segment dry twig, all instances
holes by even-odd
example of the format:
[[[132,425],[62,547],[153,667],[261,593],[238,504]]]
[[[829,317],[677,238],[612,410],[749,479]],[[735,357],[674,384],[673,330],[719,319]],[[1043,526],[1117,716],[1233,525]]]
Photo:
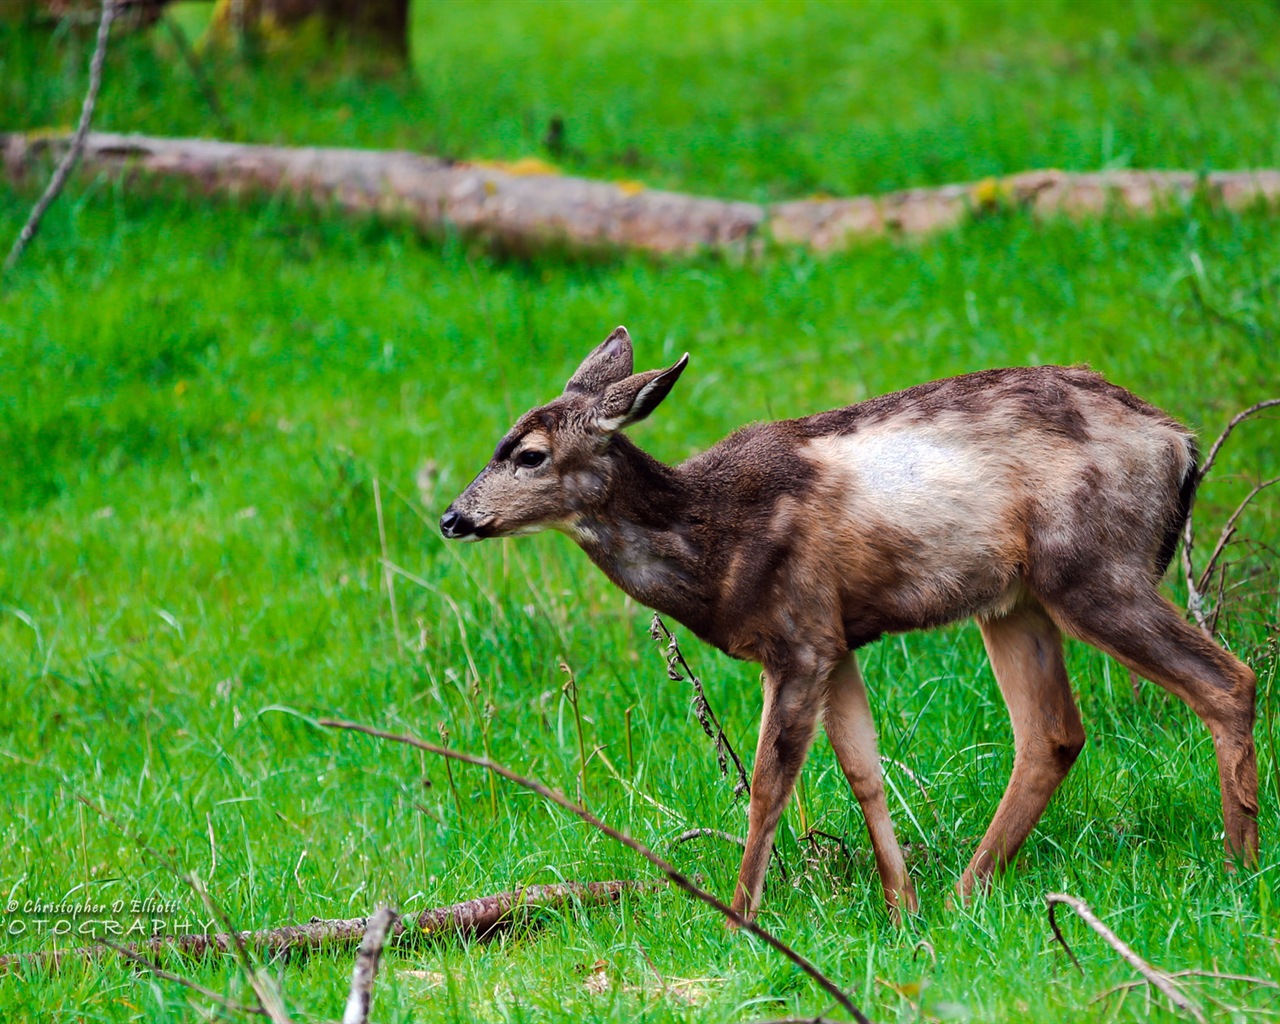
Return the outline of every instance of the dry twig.
[[[12,270],[37,232],[43,216],[61,192],[84,147],[100,88],[110,28],[115,15],[117,0],[102,0],[102,10],[93,54],[91,59],[89,83],[83,102],[79,121],[69,147],[57,165],[44,192],[37,201],[15,241],[3,265],[4,273]]]
[[[732,759],[737,773],[737,780],[733,793],[735,798],[744,793],[750,796],[750,785],[747,772],[741,760],[730,743],[717,717],[708,702],[701,680],[694,674],[684,657],[675,637],[656,612],[651,623],[650,633],[655,642],[667,641],[665,655],[669,679],[678,682],[688,680],[692,685],[694,692],[693,702],[696,715],[707,736],[713,740],[719,767],[722,777],[728,778],[728,759]]]
[[[446,758],[480,767],[539,795],[574,815],[615,841],[634,851],[660,870],[675,885],[686,893],[720,912],[731,924],[747,931],[790,960],[822,988],[860,1024],[870,1024],[869,1020],[857,1007],[846,993],[807,959],[758,924],[744,917],[710,893],[703,890],[643,843],[609,826],[589,811],[561,793],[489,759],[432,744],[411,735],[394,733],[356,722],[332,719],[319,719],[318,724],[324,727],[359,732],[375,738],[403,744]]]
[[[370,919],[357,953],[349,994],[341,1024],[367,1024],[372,998],[372,989],[377,973],[382,950],[388,934],[399,921],[399,913],[386,905],[377,910]]]
[[[1192,557],[1195,544],[1194,513],[1189,514],[1183,528],[1181,560],[1188,592],[1188,610],[1199,627],[1208,634],[1213,635],[1220,612],[1220,601],[1216,604],[1211,617],[1206,615],[1206,593],[1212,581],[1212,575],[1224,550],[1234,535],[1239,518],[1251,501],[1264,489],[1280,481],[1278,476],[1255,486],[1237,507],[1227,521],[1203,571],[1197,575]],[[1258,402],[1233,416],[1211,447],[1203,462],[1196,472],[1193,491],[1197,490],[1213,466],[1225,442],[1240,423],[1266,409],[1280,406],[1280,397]]]
[[[1047,905],[1050,925],[1056,939],[1062,946],[1078,970],[1083,974],[1083,969],[1065,939],[1055,919],[1056,905],[1066,904],[1121,957],[1143,977],[1145,981],[1159,990],[1180,1010],[1188,1014],[1201,1024],[1205,1024],[1204,1013],[1198,1005],[1183,994],[1173,976],[1153,966],[1137,954],[1097,917],[1083,900],[1067,894],[1049,893],[1044,898]]]

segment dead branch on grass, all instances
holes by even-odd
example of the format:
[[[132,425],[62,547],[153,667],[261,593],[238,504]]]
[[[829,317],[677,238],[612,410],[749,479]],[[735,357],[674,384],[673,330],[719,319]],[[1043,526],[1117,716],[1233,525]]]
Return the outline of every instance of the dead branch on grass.
[[[112,951],[124,954],[160,954],[172,951],[197,960],[212,953],[227,954],[235,952],[236,940],[261,956],[274,957],[288,952],[355,945],[364,933],[368,918],[316,920],[301,925],[289,925],[266,930],[229,932],[225,931],[182,933],[157,937],[140,943],[118,944],[104,942],[88,946],[33,951],[0,956],[0,974],[22,965],[56,968],[68,963],[97,959]]]
[[[675,636],[656,612],[651,622],[650,633],[655,642],[661,643],[666,639],[665,658],[669,678],[676,682],[689,681],[694,691],[693,703],[696,715],[705,733],[713,742],[721,775],[728,779],[728,759],[732,759],[737,773],[737,780],[733,793],[735,799],[743,793],[750,797],[750,785],[747,772],[741,760],[730,743],[717,717],[709,704],[701,680],[691,669],[685,659]]]
[[[142,943],[119,944],[104,942],[90,946],[0,955],[0,975],[22,965],[56,967],[67,963],[98,959],[110,951],[133,958],[173,951],[192,958],[235,952],[237,943],[263,957],[274,958],[297,951],[348,947],[360,941],[370,924],[370,917],[346,919],[313,919],[305,924],[283,926],[265,930],[182,933],[154,938]],[[555,909],[575,902],[584,905],[598,905],[616,901],[623,892],[644,889],[650,884],[626,879],[597,882],[534,885],[425,910],[412,919],[413,936],[454,936],[484,940],[515,921],[518,912]],[[399,940],[406,931],[405,923],[398,921],[391,928],[392,937]]]
[[[317,724],[323,727],[358,732],[375,738],[406,745],[446,758],[480,767],[540,796],[562,808],[615,841],[637,853],[659,870],[678,888],[721,913],[732,926],[746,930],[796,965],[825,991],[860,1024],[871,1023],[844,991],[807,959],[755,922],[744,917],[710,893],[702,889],[643,843],[613,828],[565,795],[490,759],[428,743],[412,735],[393,733],[360,723],[335,719],[320,719]]]
[[[512,923],[516,912],[521,910],[552,909],[576,903],[586,906],[616,902],[624,892],[645,890],[653,887],[653,883],[631,880],[580,883],[570,882],[530,886],[421,912],[415,919],[415,931],[422,935],[456,934],[484,939]]]
[[[1057,905],[1062,904],[1069,907],[1127,963],[1142,976],[1146,983],[1158,989],[1180,1010],[1190,1015],[1200,1024],[1205,1024],[1205,1017],[1202,1009],[1182,992],[1174,976],[1155,967],[1141,957],[1098,918],[1084,901],[1068,894],[1050,893],[1044,897],[1048,910],[1049,923],[1055,937],[1082,975],[1084,970],[1075,956],[1056,922],[1055,913]]]
[[[103,0],[95,47],[90,63],[89,81],[77,127],[68,147],[56,167],[44,191],[35,204],[12,246],[3,265],[5,274],[12,270],[37,232],[43,217],[62,190],[83,150],[99,93],[111,24],[115,16],[117,0]]]
[[[1239,518],[1255,497],[1263,490],[1279,482],[1280,477],[1275,477],[1256,485],[1234,510],[1221,531],[1203,570],[1197,575],[1192,557],[1195,545],[1194,510],[1188,516],[1183,528],[1181,560],[1188,592],[1187,608],[1197,625],[1210,636],[1215,632],[1222,605],[1223,579],[1219,581],[1219,600],[1214,603],[1212,613],[1207,614],[1207,593],[1211,589],[1214,572],[1221,569],[1220,558],[1234,536]],[[1214,442],[1200,467],[1195,472],[1193,492],[1197,490],[1213,466],[1224,444],[1238,425],[1263,410],[1280,406],[1280,397],[1260,401],[1234,415]]]
[[[400,915],[393,909],[384,905],[371,917],[359,947],[354,967],[351,986],[341,1024],[367,1024],[372,1000],[372,989],[377,973],[381,954],[389,932],[399,921]]]

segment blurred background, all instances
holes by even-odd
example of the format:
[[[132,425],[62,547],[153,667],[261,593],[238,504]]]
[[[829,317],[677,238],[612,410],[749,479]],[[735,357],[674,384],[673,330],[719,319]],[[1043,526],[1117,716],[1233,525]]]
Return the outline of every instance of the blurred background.
[[[555,3],[380,0],[241,0],[163,4],[134,0],[122,9],[98,118],[102,129],[186,135],[210,133],[247,141],[407,148],[457,158],[542,157],[574,173],[641,179],[649,185],[752,199],[851,194],[974,179],[1040,167],[1075,169],[1174,166],[1196,169],[1276,164],[1275,68],[1280,62],[1280,14],[1271,2],[1023,2],[1019,0],[835,3]],[[73,0],[5,0],[3,118],[10,128],[70,125],[77,112],[97,5]]]

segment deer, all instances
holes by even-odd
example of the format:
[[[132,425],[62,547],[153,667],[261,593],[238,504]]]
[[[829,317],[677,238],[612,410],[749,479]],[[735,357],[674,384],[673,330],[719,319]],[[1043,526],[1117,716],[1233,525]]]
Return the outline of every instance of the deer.
[[[1211,732],[1218,765],[1228,868],[1259,863],[1254,671],[1183,618],[1158,589],[1194,500],[1199,456],[1194,436],[1170,416],[1085,367],[1046,366],[985,370],[935,381],[803,418],[750,424],[675,467],[641,451],[622,431],[648,417],[672,390],[688,364],[688,353],[669,367],[634,374],[631,336],[620,326],[586,356],[555,400],[523,414],[439,522],[444,537],[465,541],[557,530],[571,537],[618,588],[732,657],[762,665],[763,708],[749,796],[748,833],[731,907],[744,921],[756,918],[776,830],[821,721],[864,819],[890,915],[919,910],[886,800],[876,730],[856,651],[880,637],[975,618],[1012,723],[1013,771],[992,820],[955,887],[963,902],[1010,865],[1084,747],[1085,732],[1064,664],[1063,636],[1088,643],[1185,701]]]

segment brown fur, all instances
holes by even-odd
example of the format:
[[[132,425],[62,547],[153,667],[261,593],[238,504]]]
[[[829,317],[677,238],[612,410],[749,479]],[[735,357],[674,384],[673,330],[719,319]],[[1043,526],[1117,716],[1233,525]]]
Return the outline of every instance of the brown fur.
[[[1061,631],[1091,643],[1183,698],[1210,727],[1218,751],[1228,853],[1251,861],[1257,854],[1257,781],[1253,739],[1254,678],[1249,669],[1183,622],[1155,590],[1195,491],[1196,455],[1192,437],[1164,413],[1084,368],[1060,367],[993,370],[933,382],[812,417],[748,426],[678,467],[664,466],[633,445],[619,430],[648,415],[667,394],[686,365],[633,375],[630,340],[620,327],[582,363],[559,399],[522,417],[441,522],[447,535],[475,538],[554,528],[570,534],[617,586],[733,656],[760,662],[765,670],[765,701],[753,780],[749,833],[733,906],[750,914],[758,908],[772,837],[821,718],[865,816],[889,906],[916,907],[885,803],[871,715],[853,651],[881,635],[976,617],[1010,712],[1017,754],[1008,789],[959,886],[963,895],[1013,858],[1077,756],[1085,738],[1062,662]]]

